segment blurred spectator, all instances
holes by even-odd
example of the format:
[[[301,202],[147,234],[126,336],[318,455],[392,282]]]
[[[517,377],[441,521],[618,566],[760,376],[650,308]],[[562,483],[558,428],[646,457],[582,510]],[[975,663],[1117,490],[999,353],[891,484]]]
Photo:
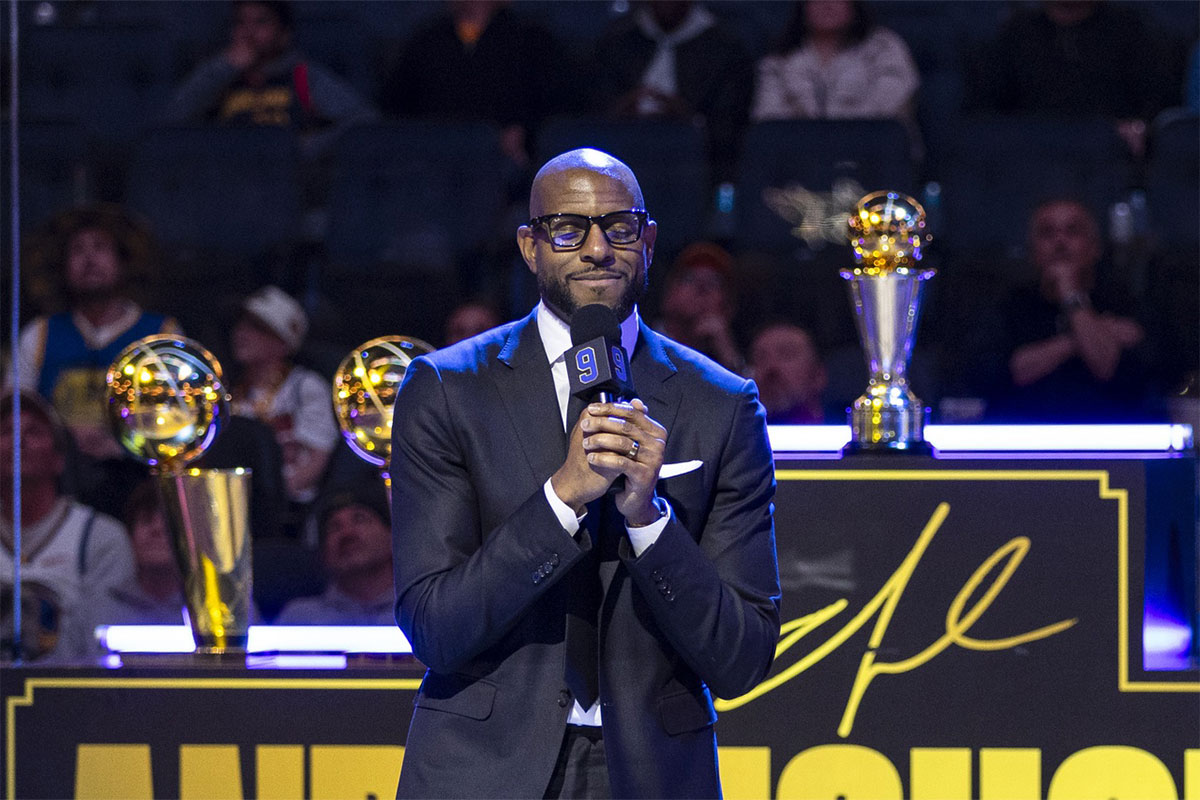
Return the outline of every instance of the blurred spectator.
[[[616,116],[655,117],[700,121],[706,126],[716,178],[730,179],[739,141],[747,121],[752,92],[753,65],[740,39],[721,25],[717,18],[702,5],[686,0],[656,0],[635,3],[635,10],[604,33],[597,45],[595,84],[598,104],[603,111]]]
[[[1079,115],[1108,115],[1117,120],[1117,129],[1137,158],[1144,153],[1147,123],[1164,107],[1175,104],[1177,95],[1171,90],[1161,41],[1153,34],[1137,4],[1122,4],[1092,0],[1047,0],[1036,7],[1019,9],[992,45],[981,52],[974,66],[967,93],[972,109],[1005,113],[1034,112]]]
[[[301,134],[301,147],[306,156],[317,156],[327,151],[336,135],[352,124],[373,119],[376,113],[349,85],[322,66],[306,58],[293,44],[293,13],[289,3],[264,0],[241,0],[234,2],[229,42],[224,51],[199,66],[175,92],[164,117],[170,123],[213,121],[230,124],[291,127]]]
[[[906,43],[893,31],[871,24],[863,0],[809,0],[795,4],[793,16],[773,52],[759,61],[757,68],[757,86],[752,113],[753,120],[897,118],[912,123],[913,99],[921,80]]]
[[[272,426],[283,456],[283,478],[288,498],[295,507],[293,516],[297,521],[317,494],[317,490],[339,436],[332,410],[331,382],[308,368],[294,364],[292,359],[302,343],[308,327],[307,318],[299,303],[278,287],[266,286],[247,298],[241,308],[241,315],[232,330],[231,343],[237,376],[232,389],[234,414],[255,418]]]
[[[577,101],[580,93],[568,74],[568,64],[556,39],[545,30],[514,12],[506,0],[449,0],[443,10],[418,29],[402,49],[385,76],[379,105],[387,116],[489,121],[501,127],[501,148],[513,163],[523,166],[528,163],[532,138],[543,119],[555,113],[580,110]]]
[[[123,349],[140,338],[157,333],[180,333],[178,323],[164,314],[144,310],[135,299],[146,293],[155,265],[155,247],[147,227],[116,205],[94,205],[66,211],[49,220],[32,238],[24,266],[30,292],[39,306],[52,313],[35,318],[23,328],[18,341],[16,366],[22,388],[32,390],[49,399],[70,430],[82,456],[74,489],[84,501],[112,515],[119,514],[129,489],[146,474],[145,466],[129,457],[111,434],[105,415],[105,374],[110,364]]]
[[[80,613],[110,588],[130,581],[134,571],[134,559],[126,532],[118,521],[69,497],[62,488],[71,446],[70,435],[46,400],[24,390],[20,395],[21,469],[20,479],[22,588],[29,584],[38,616],[33,639],[24,644],[25,655],[38,658],[60,657],[61,636],[76,624]],[[0,525],[0,576],[12,576],[15,554],[13,494],[14,476],[13,396],[9,394],[0,399]],[[7,611],[12,609],[11,580],[5,588]],[[12,641],[11,624],[2,636]]]
[[[1097,282],[1097,268],[1103,252],[1098,222],[1081,202],[1071,199],[1052,199],[1037,206],[1029,223],[1029,253],[1038,276],[1038,285],[1018,289],[1003,307],[1005,330],[999,338],[1002,355],[1007,359],[1008,387],[990,406],[988,415],[995,419],[1049,422],[1116,422],[1140,420],[1158,416],[1150,398],[1144,327],[1135,319],[1128,292]]]
[[[488,301],[476,299],[463,302],[452,310],[445,323],[444,344],[449,345],[500,325],[503,321],[498,311]]]
[[[326,590],[319,596],[293,599],[284,606],[274,623],[284,625],[395,625],[395,605],[390,518],[385,493],[380,480],[334,491],[321,500],[318,514],[322,565],[329,579]]]
[[[660,318],[655,325],[655,329],[688,346],[700,351],[732,371],[739,372],[745,367],[742,355],[733,333],[732,323],[737,307],[732,274],[734,258],[723,248],[711,242],[697,242],[687,246],[676,260],[667,278]]]
[[[768,424],[820,424],[826,421],[823,395],[828,383],[827,372],[811,335],[801,327],[787,322],[774,322],[762,327],[753,338],[750,348],[749,374],[757,383],[760,400],[766,409]]]
[[[97,205],[68,211],[53,218],[36,233],[25,264],[30,291],[44,308],[57,312],[36,318],[24,327],[19,337],[17,363],[21,386],[49,398],[72,432],[81,451],[94,459],[116,458],[123,454],[108,428],[104,415],[105,374],[109,365],[126,346],[147,335],[179,331],[176,323],[165,315],[144,310],[131,298],[139,288],[143,290],[152,270],[153,244],[147,229],[117,206]]]
[[[166,516],[155,481],[143,481],[130,495],[123,518],[130,538],[135,566],[134,576],[128,582],[111,586],[77,615],[78,624],[73,625],[63,646],[71,658],[85,659],[99,652],[93,635],[97,625],[147,624],[181,624],[185,621],[182,579],[172,547]]]

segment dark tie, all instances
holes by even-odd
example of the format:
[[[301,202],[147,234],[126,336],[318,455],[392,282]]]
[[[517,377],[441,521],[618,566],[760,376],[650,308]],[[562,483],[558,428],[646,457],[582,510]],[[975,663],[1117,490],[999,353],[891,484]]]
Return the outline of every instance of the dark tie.
[[[601,530],[604,496],[587,505],[587,513],[576,536],[590,538],[592,546],[586,556],[577,563],[565,579],[568,583],[568,598],[566,624],[566,646],[567,654],[565,676],[568,687],[583,709],[591,708],[598,696],[598,615],[602,592],[599,574],[599,534]],[[582,399],[571,395],[568,402],[567,423],[568,436],[587,403]]]
[[[569,582],[566,624],[566,641],[567,653],[565,677],[568,686],[581,706],[586,709],[594,704],[598,696],[598,619],[602,590],[599,573],[599,536],[602,498],[588,505],[588,512],[577,535],[590,537],[592,546],[586,556],[578,562],[566,578]]]

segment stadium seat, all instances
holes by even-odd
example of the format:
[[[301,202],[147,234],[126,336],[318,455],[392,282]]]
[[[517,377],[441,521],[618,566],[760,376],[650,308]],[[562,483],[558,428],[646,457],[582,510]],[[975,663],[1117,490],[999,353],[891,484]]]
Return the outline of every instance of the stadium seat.
[[[472,265],[491,245],[504,227],[505,160],[500,151],[498,130],[489,124],[409,121],[356,126],[339,139],[334,151],[330,190],[330,215],[319,282],[320,292],[348,315],[341,335],[352,338],[391,333],[437,338],[442,320],[459,291],[459,274],[471,274]]]
[[[130,143],[165,107],[173,82],[173,55],[170,40],[162,28],[151,25],[114,25],[29,27],[21,46],[21,113],[31,118],[72,119],[78,121],[95,141],[105,148],[120,148]]]
[[[956,253],[988,254],[1006,259],[1019,255],[1025,241],[1028,216],[1040,201],[1056,196],[1071,196],[1084,202],[1100,220],[1107,220],[1107,210],[1126,190],[1129,180],[1129,155],[1111,120],[1100,118],[1060,118],[1036,116],[1000,116],[967,118],[957,127],[943,175],[942,188],[945,217],[942,245]]]
[[[844,216],[862,195],[875,190],[893,190],[914,194],[916,187],[915,172],[911,157],[909,136],[903,124],[895,120],[789,120],[754,123],[747,132],[739,165],[736,196],[736,242],[743,248],[778,253],[794,251],[800,244],[792,230],[815,236],[821,228],[828,240],[844,242]]]
[[[1153,126],[1149,146],[1149,155],[1146,174],[1146,186],[1150,228],[1159,247],[1170,249],[1181,247],[1195,249],[1200,239],[1200,152],[1200,117],[1194,114],[1162,114]]]

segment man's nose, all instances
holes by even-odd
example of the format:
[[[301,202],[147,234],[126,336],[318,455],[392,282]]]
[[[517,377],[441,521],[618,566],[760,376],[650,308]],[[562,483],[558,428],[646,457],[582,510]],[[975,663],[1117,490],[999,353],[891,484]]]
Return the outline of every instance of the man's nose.
[[[614,258],[613,249],[606,236],[598,223],[592,222],[589,226],[581,251],[581,260],[597,263],[610,263]]]

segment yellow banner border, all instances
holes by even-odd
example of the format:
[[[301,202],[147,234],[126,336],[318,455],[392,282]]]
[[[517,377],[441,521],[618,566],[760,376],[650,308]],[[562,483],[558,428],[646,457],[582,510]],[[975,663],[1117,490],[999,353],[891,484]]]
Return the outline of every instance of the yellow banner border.
[[[903,470],[829,469],[780,469],[776,471],[776,481],[921,481],[1074,481],[1078,482],[1097,481],[1100,500],[1116,500],[1118,517],[1118,690],[1123,693],[1144,692],[1200,692],[1200,682],[1134,681],[1129,676],[1129,531],[1128,489],[1111,487],[1109,470],[989,470],[950,469],[944,470],[922,469]]]
[[[116,688],[126,689],[185,690],[210,689],[273,690],[279,689],[308,690],[336,689],[343,690],[418,690],[421,683],[421,678],[389,679],[385,678],[148,678],[101,677],[93,678],[46,677],[26,677],[24,695],[12,695],[6,698],[5,723],[6,773],[5,777],[6,797],[11,800],[16,797],[15,787],[16,709],[34,705],[34,694],[37,689],[93,689]]]

